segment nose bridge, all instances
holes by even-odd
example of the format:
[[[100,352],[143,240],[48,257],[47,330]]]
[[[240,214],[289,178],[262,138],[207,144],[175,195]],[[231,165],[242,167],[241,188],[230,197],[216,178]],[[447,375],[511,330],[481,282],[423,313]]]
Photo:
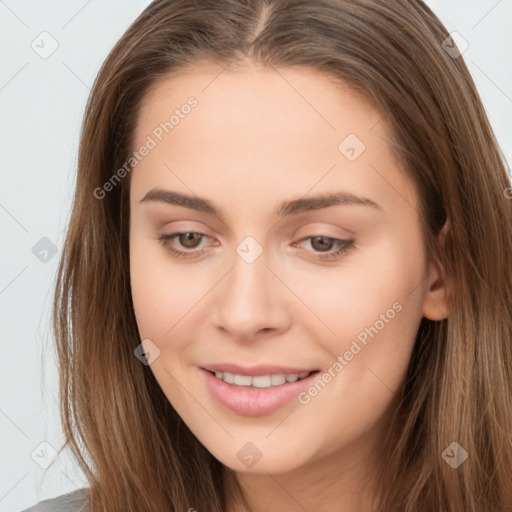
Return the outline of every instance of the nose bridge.
[[[232,268],[219,292],[217,306],[217,325],[230,332],[236,337],[243,338],[250,338],[262,329],[281,329],[285,326],[288,319],[286,304],[279,282],[267,267],[269,263],[268,256],[261,245],[251,237],[247,237],[237,247],[232,260]]]

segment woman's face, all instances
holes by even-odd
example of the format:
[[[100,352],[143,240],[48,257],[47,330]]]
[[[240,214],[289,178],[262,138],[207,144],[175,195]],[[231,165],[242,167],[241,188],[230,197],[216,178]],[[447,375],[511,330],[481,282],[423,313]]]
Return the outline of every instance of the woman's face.
[[[143,102],[135,136],[136,166],[131,172],[130,211],[130,263],[132,294],[138,326],[152,371],[166,396],[197,438],[222,463],[240,472],[283,472],[346,455],[362,447],[372,449],[384,427],[383,420],[406,371],[422,315],[437,321],[446,315],[438,268],[428,265],[420,228],[418,198],[412,183],[393,158],[385,138],[390,137],[385,116],[345,86],[335,85],[328,76],[309,70],[259,68],[249,65],[236,70],[202,66],[158,84]]]

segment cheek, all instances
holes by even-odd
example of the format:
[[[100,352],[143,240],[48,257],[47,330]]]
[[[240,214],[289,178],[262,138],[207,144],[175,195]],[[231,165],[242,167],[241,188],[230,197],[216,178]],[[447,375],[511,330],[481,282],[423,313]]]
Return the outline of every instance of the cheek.
[[[355,258],[347,259],[337,272],[327,272],[315,275],[315,285],[311,282],[303,282],[300,291],[304,300],[323,322],[312,316],[301,325],[328,355],[327,369],[336,377],[325,376],[330,382],[326,387],[332,391],[319,393],[319,399],[315,398],[317,391],[311,389],[311,396],[304,396],[305,401],[311,400],[316,402],[316,406],[328,411],[332,403],[344,404],[339,413],[340,417],[350,411],[362,421],[356,421],[358,429],[363,424],[371,424],[384,412],[404,378],[409,362],[422,315],[424,259],[420,237],[388,236],[383,237],[371,247],[363,248]],[[370,409],[363,404],[371,404]]]
[[[355,264],[346,266],[338,275],[331,274],[317,280],[316,286],[302,289],[308,304],[334,333],[330,332],[315,318],[302,325],[310,331],[310,335],[330,356],[321,378],[325,384],[309,388],[301,398],[304,408],[299,419],[303,424],[315,429],[320,437],[331,439],[338,447],[355,439],[370,428],[385,414],[407,371],[416,335],[421,320],[422,288],[418,285],[422,279],[423,263],[421,249],[405,250],[406,244],[391,240],[377,245]],[[319,453],[328,453],[334,446],[326,444]],[[316,419],[319,414],[324,420],[320,426]],[[344,426],[340,435],[340,425]]]
[[[305,316],[309,330],[316,332],[312,339],[329,340],[330,353],[347,350],[351,340],[358,338],[363,341],[370,336],[366,330],[375,325],[382,339],[385,331],[394,337],[399,332],[403,332],[403,339],[411,339],[420,320],[423,300],[424,258],[420,237],[408,231],[397,231],[396,235],[384,234],[370,245],[362,246],[342,260],[337,268],[321,268],[309,273],[303,273],[298,280],[291,268],[285,276],[287,282],[293,283],[295,293],[308,307],[310,313]]]
[[[211,287],[207,285],[208,280],[203,279],[191,270],[192,266],[184,266],[178,269],[170,260],[165,250],[154,240],[133,233],[130,243],[130,269],[131,291],[137,325],[141,340],[149,339],[159,348],[159,355],[151,364],[150,368],[163,391],[168,399],[184,418],[190,420],[186,412],[191,398],[184,392],[180,383],[187,389],[192,389],[187,370],[190,333],[196,325],[193,321],[195,308]]]
[[[156,241],[133,232],[130,238],[130,276],[132,297],[138,326],[141,338],[148,338],[158,340],[163,340],[169,332],[194,306],[208,291],[208,279],[201,276],[191,270],[192,266],[183,265],[178,269],[176,265],[172,263],[164,248]]]

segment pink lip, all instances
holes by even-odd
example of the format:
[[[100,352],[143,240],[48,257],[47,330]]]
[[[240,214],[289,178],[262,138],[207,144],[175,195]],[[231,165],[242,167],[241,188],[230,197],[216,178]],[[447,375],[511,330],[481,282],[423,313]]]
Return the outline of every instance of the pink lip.
[[[263,365],[251,367],[244,367],[234,364],[224,363],[226,364],[216,364],[204,366],[203,369],[213,372],[226,372],[240,375],[253,376],[258,376],[276,374],[295,374],[293,373],[302,374],[300,373],[315,371],[315,369],[299,368],[292,368],[279,366]]]
[[[207,388],[217,401],[226,408],[238,414],[249,416],[258,416],[270,413],[278,409],[298,396],[300,392],[309,387],[317,375],[316,371],[302,380],[268,388],[258,388],[251,386],[236,386],[226,383],[207,370],[200,368],[201,373],[205,379]],[[289,369],[277,371],[274,366],[269,373],[268,369],[264,372],[259,368],[250,369],[261,373],[241,373],[240,368],[232,372],[242,375],[267,375],[273,373],[300,373],[300,371],[290,372]],[[233,368],[235,366],[222,366]]]

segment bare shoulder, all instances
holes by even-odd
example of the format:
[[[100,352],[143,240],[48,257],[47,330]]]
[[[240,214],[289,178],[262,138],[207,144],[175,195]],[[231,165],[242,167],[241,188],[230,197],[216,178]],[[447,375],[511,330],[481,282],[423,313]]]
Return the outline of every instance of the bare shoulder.
[[[83,488],[60,496],[42,501],[31,507],[21,512],[88,512],[87,504],[89,495],[89,488]]]

